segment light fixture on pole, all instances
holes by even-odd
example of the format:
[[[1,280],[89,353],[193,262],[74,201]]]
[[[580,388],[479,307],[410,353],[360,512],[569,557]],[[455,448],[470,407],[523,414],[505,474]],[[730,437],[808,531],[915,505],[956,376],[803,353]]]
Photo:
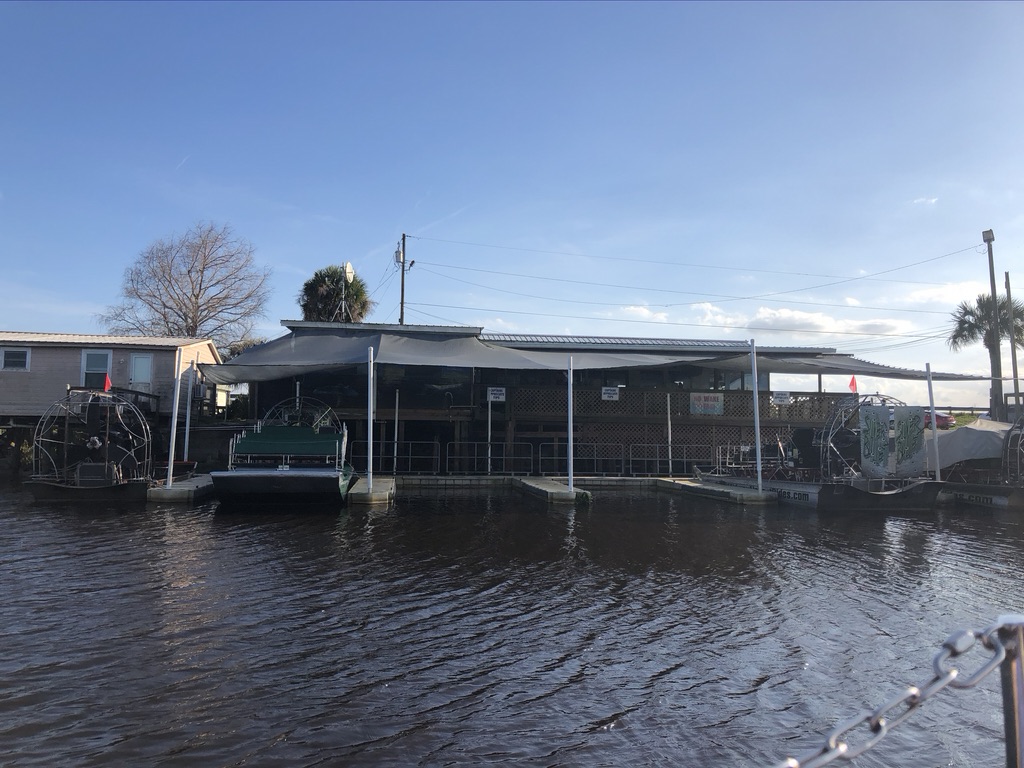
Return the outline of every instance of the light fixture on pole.
[[[1002,384],[999,315],[997,290],[996,286],[992,243],[994,242],[994,234],[992,229],[983,231],[982,236],[987,248],[990,277],[992,303],[990,320],[993,346],[991,350],[992,372],[990,410],[993,420],[1005,421]]]

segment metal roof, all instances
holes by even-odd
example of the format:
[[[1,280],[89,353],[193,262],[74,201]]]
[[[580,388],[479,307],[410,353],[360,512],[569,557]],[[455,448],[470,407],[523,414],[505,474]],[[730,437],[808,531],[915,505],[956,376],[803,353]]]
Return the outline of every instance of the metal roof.
[[[517,348],[576,349],[582,348],[645,349],[655,349],[663,351],[688,351],[741,353],[750,351],[750,343],[746,340],[717,340],[580,336],[511,334],[488,333],[479,335],[481,340],[489,343]],[[836,353],[835,348],[799,347],[758,347],[758,351],[770,351],[774,353],[819,355]]]
[[[99,345],[116,346],[160,347],[174,348],[207,343],[213,343],[208,339],[178,337],[142,336],[128,336],[93,334],[78,334],[8,331],[0,331],[0,344],[17,345],[45,344],[67,346]]]

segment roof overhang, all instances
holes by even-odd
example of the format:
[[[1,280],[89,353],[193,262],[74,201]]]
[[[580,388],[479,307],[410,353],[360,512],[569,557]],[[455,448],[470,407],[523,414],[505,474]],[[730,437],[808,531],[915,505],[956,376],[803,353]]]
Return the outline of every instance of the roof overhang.
[[[750,355],[734,342],[679,342],[669,345],[629,344],[627,339],[601,345],[567,343],[521,345],[511,342],[494,343],[480,338],[480,328],[321,323],[285,321],[292,333],[248,350],[225,364],[200,366],[208,381],[219,384],[267,381],[367,364],[371,358],[379,364],[505,369],[566,370],[571,355],[573,369],[608,369],[632,367],[663,367],[685,363],[726,370],[750,370]],[[791,347],[758,351],[757,362],[759,373],[865,375],[899,379],[924,380],[926,372],[892,368],[813,348],[802,350]],[[932,373],[932,380],[978,380],[986,377]]]

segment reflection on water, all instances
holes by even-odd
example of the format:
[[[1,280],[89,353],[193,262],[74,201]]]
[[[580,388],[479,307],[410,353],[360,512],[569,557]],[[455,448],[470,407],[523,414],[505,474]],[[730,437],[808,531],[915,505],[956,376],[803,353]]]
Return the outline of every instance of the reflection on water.
[[[221,514],[213,504],[193,509],[152,506],[143,513],[39,506],[9,486],[0,490],[0,627],[0,740],[10,765],[479,765],[768,765],[816,746],[833,725],[931,678],[931,658],[951,630],[983,627],[1001,613],[1022,612],[1017,575],[1024,564],[1021,521],[1008,516],[962,512],[924,515],[822,517],[800,510],[741,510],[667,495],[598,493],[587,510],[552,509],[515,495],[470,493],[400,498],[395,509],[303,514],[290,511]],[[968,766],[1004,763],[999,680],[994,676],[974,690],[942,692],[855,765]]]

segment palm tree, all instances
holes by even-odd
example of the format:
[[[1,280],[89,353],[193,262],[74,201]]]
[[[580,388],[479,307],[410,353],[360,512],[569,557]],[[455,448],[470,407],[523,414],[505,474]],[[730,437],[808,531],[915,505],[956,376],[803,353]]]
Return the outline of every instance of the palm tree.
[[[946,341],[951,350],[956,351],[981,341],[989,352],[992,377],[990,412],[993,418],[999,418],[1002,413],[1003,397],[1001,380],[996,377],[996,371],[1001,369],[999,341],[1011,335],[1010,304],[1005,296],[997,296],[998,324],[998,339],[992,334],[992,295],[980,294],[975,302],[962,301],[952,316],[953,327]],[[1012,303],[1013,335],[1016,344],[1024,343],[1024,303],[1014,299]]]
[[[316,271],[310,279],[305,282],[297,298],[305,321],[332,322],[362,322],[375,306],[375,302],[370,299],[365,283],[359,276],[354,275],[352,281],[346,284],[344,266],[331,265]]]

